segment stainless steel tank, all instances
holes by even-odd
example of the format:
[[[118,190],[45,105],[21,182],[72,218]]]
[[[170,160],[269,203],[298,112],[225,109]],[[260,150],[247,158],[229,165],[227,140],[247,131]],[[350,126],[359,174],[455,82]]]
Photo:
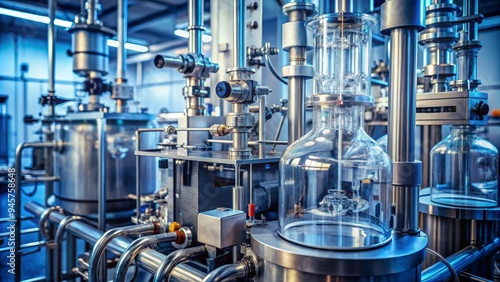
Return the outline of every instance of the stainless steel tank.
[[[56,140],[63,140],[63,146],[57,153],[55,162],[56,172],[60,179],[55,188],[56,203],[70,213],[86,215],[97,213],[98,185],[98,151],[99,145],[97,119],[103,119],[106,126],[105,133],[105,151],[106,155],[105,166],[107,212],[117,212],[130,210],[135,207],[135,202],[127,198],[129,194],[136,194],[136,162],[134,153],[136,144],[135,139],[135,131],[139,128],[148,126],[150,119],[149,115],[143,114],[90,112],[69,114],[62,123],[58,124],[56,128]],[[154,193],[156,187],[155,180],[156,167],[154,158],[141,158],[141,164],[142,194],[149,194]],[[142,146],[153,149],[155,145],[155,137],[151,134],[146,134],[140,137]]]

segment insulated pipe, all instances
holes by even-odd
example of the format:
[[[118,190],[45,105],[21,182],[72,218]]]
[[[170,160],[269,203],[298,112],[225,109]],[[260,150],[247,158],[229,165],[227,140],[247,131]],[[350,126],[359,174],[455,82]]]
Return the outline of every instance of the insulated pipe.
[[[60,222],[56,232],[54,249],[55,251],[54,276],[54,281],[59,282],[63,281],[62,264],[62,244],[65,232],[68,224],[75,221],[84,221],[84,219],[79,216],[67,216]]]
[[[29,148],[54,148],[56,144],[48,142],[26,142],[18,145],[16,149],[15,164],[14,170],[15,186],[15,198],[17,201],[14,208],[15,212],[15,231],[14,229],[15,238],[19,238],[14,242],[14,247],[16,251],[15,270],[21,270],[21,258],[22,254],[21,247],[21,213],[21,202],[22,196],[21,192],[22,164],[22,153],[24,149]],[[20,281],[21,277],[21,271],[15,271],[14,277],[14,281]]]
[[[168,233],[164,233],[142,237],[133,241],[121,256],[116,267],[114,279],[115,282],[125,282],[127,271],[130,265],[137,255],[143,251],[147,248],[152,245],[157,245],[162,242],[175,242],[178,238],[178,234],[175,232],[170,232]]]
[[[485,246],[483,246],[476,244],[471,245],[450,256],[446,259],[455,270],[456,273],[461,273],[488,256],[494,255],[500,248],[500,239],[496,238],[493,242]],[[449,269],[444,263],[438,262],[422,271],[421,280],[425,282],[430,281],[446,281],[453,278]]]
[[[161,264],[155,274],[153,280],[154,282],[158,282],[169,281],[172,270],[181,262],[207,255],[207,251],[205,246],[200,246],[184,249],[178,250],[169,254],[165,260]]]
[[[102,237],[103,232],[90,225],[78,221],[68,224],[67,231],[80,238],[93,246]],[[136,257],[136,264],[150,273],[155,273],[162,261],[166,259],[166,255],[153,250],[145,250]],[[184,264],[179,264],[172,272],[171,277],[175,278],[178,281],[190,281],[201,282],[206,275],[200,271],[194,268]],[[108,249],[109,250],[115,253],[123,253],[133,240],[125,237],[118,237],[109,242]],[[30,202],[25,205],[25,209],[39,218],[46,209],[46,208],[35,202]],[[58,224],[66,217],[63,214],[51,212],[47,217],[50,222],[54,224]]]
[[[245,28],[246,30],[245,16],[246,10],[245,1],[239,0],[234,0],[234,23],[233,46],[234,51],[233,58],[233,67],[235,68],[246,67],[246,47]]]
[[[154,232],[159,228],[153,223],[148,223],[146,224],[137,225],[122,227],[114,228],[109,230],[102,235],[99,239],[94,246],[90,255],[89,262],[88,276],[90,281],[98,281],[102,280],[106,281],[106,277],[99,277],[98,267],[101,260],[106,257],[102,255],[104,254],[107,246],[111,241],[120,236],[130,235],[135,234],[140,234]],[[106,271],[104,271],[105,276]]]
[[[125,44],[127,41],[127,36],[128,14],[128,0],[118,0],[117,5],[117,37],[119,44],[117,51],[117,66],[116,83],[123,83],[127,81],[126,74],[127,67],[126,60],[127,52],[125,48]]]
[[[188,46],[188,53],[203,54],[203,48],[202,33],[204,29],[203,24],[203,0],[189,0],[188,7],[188,26],[187,28],[189,33]]]
[[[238,278],[245,278],[247,274],[246,269],[244,265],[240,263],[235,263],[237,264],[225,265],[220,267],[211,272],[204,278],[202,282],[221,282],[232,281]]]

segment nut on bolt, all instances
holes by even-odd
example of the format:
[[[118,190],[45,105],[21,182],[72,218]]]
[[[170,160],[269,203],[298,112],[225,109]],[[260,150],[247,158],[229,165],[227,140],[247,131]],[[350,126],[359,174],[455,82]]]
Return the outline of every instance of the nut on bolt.
[[[176,128],[174,126],[170,125],[166,127],[164,131],[166,133],[171,135],[176,133]]]

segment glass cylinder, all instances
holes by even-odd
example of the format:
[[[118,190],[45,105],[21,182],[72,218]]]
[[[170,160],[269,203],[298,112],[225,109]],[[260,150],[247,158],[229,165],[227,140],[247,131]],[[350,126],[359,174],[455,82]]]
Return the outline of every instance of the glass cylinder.
[[[353,13],[341,13],[339,14],[329,14],[318,17],[308,22],[307,27],[313,32],[314,44],[314,52],[313,63],[315,71],[315,94],[321,94],[352,95],[370,95],[371,81],[371,63],[370,59],[371,45],[371,28],[376,23],[376,19],[372,15]]]
[[[392,191],[391,182],[391,162],[389,157],[379,145],[363,131],[364,106],[343,107],[334,105],[315,105],[313,109],[313,130],[288,147],[280,161],[279,220],[279,234],[284,238],[295,243],[315,248],[336,250],[372,248],[388,242],[392,238],[389,223],[391,216]]]
[[[484,208],[497,206],[498,182],[498,150],[491,143],[484,139],[477,136],[475,126],[453,126],[450,135],[435,145],[431,152],[431,200],[435,202],[447,205],[466,207]]]

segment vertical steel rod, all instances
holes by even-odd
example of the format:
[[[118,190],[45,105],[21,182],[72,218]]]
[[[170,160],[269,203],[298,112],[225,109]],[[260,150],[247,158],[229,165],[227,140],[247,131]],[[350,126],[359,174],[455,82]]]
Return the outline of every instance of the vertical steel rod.
[[[259,140],[260,142],[258,148],[259,146],[259,158],[264,158],[266,153],[266,147],[264,142],[263,141],[267,139],[265,138],[266,132],[266,111],[267,95],[260,95],[259,98],[259,129],[258,127],[259,135]]]
[[[128,9],[128,0],[118,0],[117,5],[117,37],[119,44],[117,51],[117,70],[116,79],[118,83],[126,82],[127,72],[126,58],[127,54],[127,50],[125,49],[125,45],[127,41]]]
[[[188,29],[189,33],[188,46],[188,52],[190,53],[203,54],[203,46],[202,35],[204,27],[203,26],[203,0],[189,0],[188,7]]]
[[[409,29],[396,28],[391,31],[391,70],[398,70],[391,72],[389,104],[389,132],[394,133],[389,135],[389,143],[388,150],[394,164],[395,163],[411,163],[415,162],[415,131],[416,109],[416,97],[417,79],[416,72],[418,33],[416,28],[407,28]],[[418,198],[419,186],[408,187],[408,186],[394,185],[394,201],[397,206],[395,228],[398,231],[402,231],[409,232],[418,230]]]
[[[246,66],[246,47],[245,28],[246,30],[245,16],[246,10],[245,1],[241,0],[234,0],[234,26],[233,47],[234,51],[233,60],[233,67],[237,68]]]

